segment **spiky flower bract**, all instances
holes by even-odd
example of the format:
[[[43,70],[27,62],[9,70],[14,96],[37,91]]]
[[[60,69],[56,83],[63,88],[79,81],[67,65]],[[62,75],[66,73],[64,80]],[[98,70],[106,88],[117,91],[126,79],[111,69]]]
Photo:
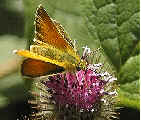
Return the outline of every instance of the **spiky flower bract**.
[[[33,119],[87,119],[112,119],[116,118],[115,107],[116,99],[117,95],[116,84],[115,80],[117,80],[117,79],[107,72],[102,70],[103,64],[99,63],[95,64],[91,64],[89,62],[86,68],[87,69],[83,69],[72,72],[66,71],[68,72],[59,73],[52,75],[47,76],[43,78],[37,79],[39,80],[35,83],[39,89],[40,93],[39,97],[37,101],[38,113],[36,113],[33,117],[32,115]],[[89,48],[85,48],[83,55],[83,57],[87,58],[87,56],[86,55],[90,53]]]

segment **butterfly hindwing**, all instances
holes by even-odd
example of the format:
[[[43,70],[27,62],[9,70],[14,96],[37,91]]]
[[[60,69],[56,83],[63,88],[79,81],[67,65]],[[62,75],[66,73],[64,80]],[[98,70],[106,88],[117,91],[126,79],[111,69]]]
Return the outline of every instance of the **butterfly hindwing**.
[[[34,77],[43,76],[47,74],[51,74],[61,72],[65,70],[61,67],[57,66],[57,65],[46,62],[40,60],[30,59],[32,58],[28,58],[24,60],[22,64],[21,71],[22,75],[27,76]]]

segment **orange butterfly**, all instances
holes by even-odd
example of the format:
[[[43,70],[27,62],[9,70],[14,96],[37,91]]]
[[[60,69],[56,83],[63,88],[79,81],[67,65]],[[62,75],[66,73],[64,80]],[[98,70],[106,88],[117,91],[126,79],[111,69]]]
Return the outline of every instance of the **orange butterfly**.
[[[30,50],[18,50],[14,51],[19,55],[28,58],[23,61],[21,71],[24,76],[36,77],[54,73],[61,72],[65,70],[75,70],[78,68],[85,68],[86,64],[86,62],[79,57],[81,56],[78,55],[74,46],[71,39],[69,38],[67,34],[64,30],[62,26],[54,20],[50,18],[46,11],[45,10],[40,4],[39,7],[37,9],[35,17],[35,33],[34,44],[30,46]]]

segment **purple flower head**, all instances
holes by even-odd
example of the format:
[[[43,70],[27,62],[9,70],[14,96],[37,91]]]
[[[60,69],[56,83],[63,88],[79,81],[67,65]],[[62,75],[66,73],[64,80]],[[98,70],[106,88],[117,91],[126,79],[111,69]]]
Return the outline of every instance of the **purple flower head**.
[[[91,110],[96,102],[100,101],[102,96],[104,95],[104,87],[107,82],[106,81],[101,79],[101,75],[96,73],[94,68],[92,70],[89,65],[88,68],[85,70],[76,71],[75,73],[68,72],[64,74],[64,73],[57,74],[52,76],[49,76],[48,81],[46,81],[45,85],[51,90],[53,98],[57,104],[64,106],[75,106],[80,109],[83,110]]]

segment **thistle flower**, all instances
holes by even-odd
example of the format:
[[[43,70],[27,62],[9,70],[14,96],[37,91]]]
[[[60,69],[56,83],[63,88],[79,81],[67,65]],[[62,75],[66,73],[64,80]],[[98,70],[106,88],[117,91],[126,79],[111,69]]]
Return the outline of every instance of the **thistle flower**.
[[[47,76],[43,79],[39,79],[36,84],[40,89],[40,91],[45,93],[39,96],[39,100],[37,104],[38,106],[39,111],[40,112],[35,115],[34,114],[34,119],[38,119],[37,116],[38,114],[41,119],[111,119],[116,118],[115,107],[116,99],[117,95],[116,86],[117,88],[115,81],[117,79],[107,72],[103,72],[101,71],[103,66],[103,64],[99,63],[95,64],[88,64],[86,69],[75,71],[77,72],[65,72]],[[89,54],[87,50],[89,48],[85,48],[85,52],[84,50],[83,56],[88,57],[85,55]]]
[[[95,74],[95,72],[94,71],[89,69],[90,70],[82,70],[78,71],[75,73],[68,72],[65,74],[59,74],[52,76],[49,77],[45,84],[49,88],[51,89],[53,93],[52,94],[55,101],[58,105],[69,106],[73,106],[73,105],[82,110],[92,110],[93,106],[94,103],[100,100],[101,97],[104,93],[104,86],[106,82],[103,81],[105,80],[101,80],[99,75]]]

